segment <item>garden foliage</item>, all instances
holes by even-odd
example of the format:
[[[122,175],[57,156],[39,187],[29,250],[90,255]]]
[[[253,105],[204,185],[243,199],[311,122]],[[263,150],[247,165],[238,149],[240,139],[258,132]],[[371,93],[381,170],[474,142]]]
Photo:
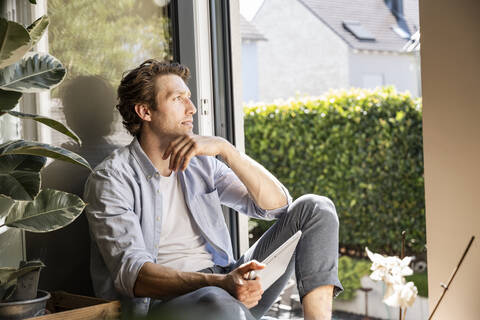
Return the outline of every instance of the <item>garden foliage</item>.
[[[374,90],[354,89],[329,93],[319,98],[302,99],[278,104],[246,106],[244,120],[246,153],[266,167],[287,187],[294,198],[310,193],[327,196],[335,203],[340,222],[340,247],[362,253],[366,246],[377,252],[399,255],[401,248],[401,231],[407,230],[406,254],[422,254],[425,244],[425,221],[421,100],[414,99],[407,93],[397,93],[392,86]],[[254,221],[258,228],[265,230],[272,222]]]
[[[357,290],[361,288],[361,278],[369,274],[370,272],[370,265],[371,265],[368,261],[361,259],[353,259],[347,256],[343,256],[339,258],[338,265],[338,273],[339,279],[344,289],[344,291],[338,297],[338,299],[347,301],[353,299],[357,295]]]

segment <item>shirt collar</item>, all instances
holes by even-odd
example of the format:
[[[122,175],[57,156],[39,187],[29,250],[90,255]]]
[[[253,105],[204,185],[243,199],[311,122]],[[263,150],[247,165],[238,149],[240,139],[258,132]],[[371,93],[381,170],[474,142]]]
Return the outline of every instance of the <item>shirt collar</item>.
[[[139,164],[147,179],[151,178],[158,172],[142,148],[136,137],[135,137],[129,146],[131,154],[132,154],[135,159]]]

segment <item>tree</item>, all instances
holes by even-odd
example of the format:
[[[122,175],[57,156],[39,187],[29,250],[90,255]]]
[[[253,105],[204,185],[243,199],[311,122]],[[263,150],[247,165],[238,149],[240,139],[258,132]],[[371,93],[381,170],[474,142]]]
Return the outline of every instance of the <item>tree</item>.
[[[82,75],[92,75],[99,76],[107,80],[113,87],[117,87],[123,72],[149,58],[172,61],[172,39],[168,11],[168,6],[160,6],[158,1],[148,0],[113,0],[107,1],[85,0],[66,1],[62,0],[48,0],[48,14],[52,22],[49,31],[49,49],[51,53],[65,63],[66,67],[69,71],[68,78],[72,79]]]

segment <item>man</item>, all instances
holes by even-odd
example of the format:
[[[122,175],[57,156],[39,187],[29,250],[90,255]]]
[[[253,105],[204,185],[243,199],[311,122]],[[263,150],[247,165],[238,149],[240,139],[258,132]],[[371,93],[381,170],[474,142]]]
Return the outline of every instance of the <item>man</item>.
[[[295,269],[298,288],[306,319],[330,319],[332,300],[342,289],[337,275],[338,247],[338,220],[333,203],[328,198],[312,195],[303,196],[293,202],[286,188],[268,171],[222,138],[199,136],[192,133],[195,107],[190,99],[190,92],[186,84],[189,74],[188,68],[178,64],[167,64],[152,60],[148,60],[124,76],[118,89],[118,106],[125,128],[135,137],[130,145],[117,150],[94,170],[86,184],[85,199],[88,204],[86,212],[93,240],[91,270],[95,293],[101,297],[131,301],[137,312],[146,313],[155,306],[177,307],[176,312],[183,312],[182,305],[207,306],[207,311],[219,318],[244,319],[260,318],[271,306]],[[229,234],[222,215],[221,203],[252,217],[278,220],[237,262],[233,257]],[[264,292],[258,279],[247,281],[245,275],[250,271],[264,268],[261,261],[299,230],[303,232],[295,253],[285,274]],[[219,154],[227,165],[216,159]]]

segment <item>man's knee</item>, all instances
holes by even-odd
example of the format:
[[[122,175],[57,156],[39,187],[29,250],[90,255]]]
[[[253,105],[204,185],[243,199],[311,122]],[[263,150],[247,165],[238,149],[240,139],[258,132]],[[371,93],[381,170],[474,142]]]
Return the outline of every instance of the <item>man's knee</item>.
[[[198,300],[197,299],[199,305],[204,305],[208,306],[209,310],[223,319],[228,315],[232,315],[232,319],[244,319],[244,317],[238,317],[235,315],[244,315],[246,310],[242,307],[242,303],[233,297],[226,291],[221,288],[212,286],[210,287],[204,287],[197,290],[199,295]]]
[[[219,301],[225,300],[226,299],[231,300],[229,299],[234,299],[227,291],[219,287],[213,286],[207,286],[196,290],[196,293],[198,297],[198,301],[200,302],[211,303],[216,303]]]
[[[303,213],[299,215],[305,219],[320,219],[322,222],[322,224],[328,224],[332,228],[338,228],[339,222],[335,207],[333,201],[327,197],[313,194],[305,194],[297,199],[292,203],[292,207],[295,208],[297,213]]]
[[[219,320],[230,319],[234,320],[241,319],[249,319],[248,310],[242,308],[241,302],[231,296],[228,292],[221,288],[213,286],[206,287],[203,287],[181,297],[178,300],[169,302],[164,309],[158,309],[156,314],[162,314],[161,312],[168,314],[172,314],[173,312],[178,316],[174,319],[206,319]]]

